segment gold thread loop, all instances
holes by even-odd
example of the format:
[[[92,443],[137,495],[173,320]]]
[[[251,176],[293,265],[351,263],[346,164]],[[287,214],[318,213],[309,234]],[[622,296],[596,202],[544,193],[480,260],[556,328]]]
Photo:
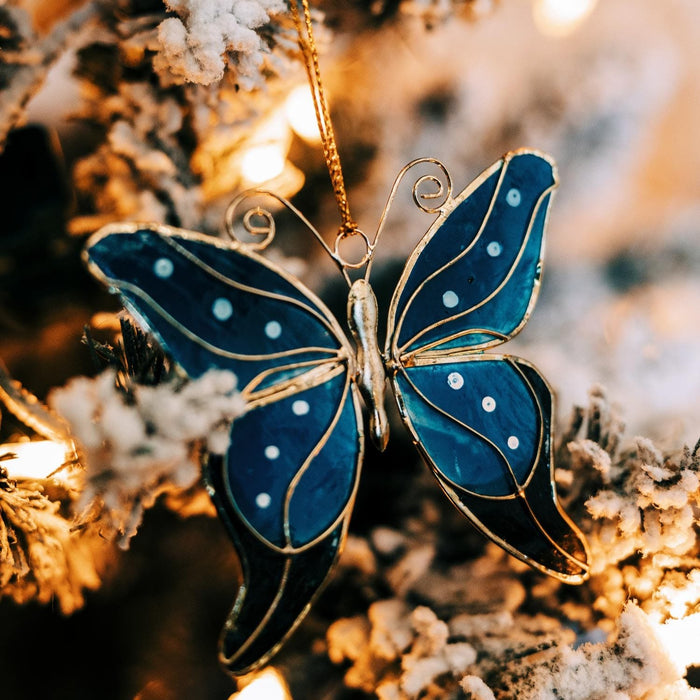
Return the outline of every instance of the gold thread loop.
[[[329,110],[323,87],[320,70],[318,52],[313,33],[310,8],[307,0],[290,0],[290,7],[299,38],[299,45],[302,53],[313,100],[322,146],[324,157],[331,181],[342,223],[339,229],[338,236],[356,235],[359,231],[358,227],[351,215],[340,160]],[[299,11],[299,2],[303,11],[303,23]]]
[[[354,228],[345,230],[341,227],[335,241],[332,257],[343,267],[347,269],[360,269],[371,259],[374,249],[374,247],[365,233],[355,226]],[[340,252],[340,245],[345,238],[354,236],[360,237],[364,244],[365,251],[360,260],[356,262],[352,262],[346,259]]]

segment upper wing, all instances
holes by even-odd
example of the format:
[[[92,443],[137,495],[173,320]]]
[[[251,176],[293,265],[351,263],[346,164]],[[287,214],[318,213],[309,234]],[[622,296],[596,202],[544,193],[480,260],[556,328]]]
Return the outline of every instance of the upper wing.
[[[347,342],[338,324],[320,300],[282,270],[260,256],[204,235],[157,225],[116,224],[101,229],[88,242],[85,253],[91,272],[119,294],[125,304],[164,345],[188,374],[197,377],[213,366],[235,371],[244,394],[268,388],[320,364],[333,364],[350,358]]]
[[[539,282],[543,236],[552,191],[557,185],[555,166],[549,158],[537,152],[520,150],[508,154],[481,174],[469,187],[443,207],[441,213],[409,258],[391,303],[387,339],[387,352],[396,360],[421,353],[448,354],[491,347],[510,338],[521,329],[535,300]]]
[[[399,368],[392,380],[401,413],[417,445],[448,497],[480,530],[512,554],[538,569],[569,583],[579,583],[588,576],[588,554],[583,536],[558,506],[552,471],[550,427],[552,419],[552,399],[550,389],[534,367],[520,359],[504,356],[474,354],[460,357],[446,357],[434,362]]]

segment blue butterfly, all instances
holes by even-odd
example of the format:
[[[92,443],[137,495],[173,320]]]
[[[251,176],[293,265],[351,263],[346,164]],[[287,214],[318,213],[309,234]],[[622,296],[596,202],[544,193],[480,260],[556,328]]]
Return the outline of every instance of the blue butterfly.
[[[354,267],[320,241],[340,266],[350,286],[347,315],[353,343],[323,302],[296,279],[255,251],[254,247],[159,225],[117,224],[100,229],[89,241],[85,253],[91,271],[121,297],[125,305],[162,344],[190,377],[197,377],[214,366],[236,372],[248,410],[232,424],[229,455],[208,457],[204,471],[209,490],[240,554],[245,577],[222,635],[221,659],[233,674],[245,674],[265,663],[304,617],[342,549],[356,492],[364,450],[362,402],[369,408],[371,437],[381,450],[389,437],[383,397],[388,377],[404,424],[448,498],[479,530],[530,566],[568,583],[580,583],[589,575],[586,540],[558,505],[552,474],[552,391],[537,370],[525,360],[488,351],[513,337],[524,325],[536,299],[541,270],[543,235],[557,172],[551,159],[535,151],[520,150],[506,154],[458,195],[430,210],[438,216],[408,259],[390,305],[386,345],[382,354],[377,346],[377,302],[368,280],[372,254],[382,225],[364,257],[365,273],[353,282],[347,272]]]

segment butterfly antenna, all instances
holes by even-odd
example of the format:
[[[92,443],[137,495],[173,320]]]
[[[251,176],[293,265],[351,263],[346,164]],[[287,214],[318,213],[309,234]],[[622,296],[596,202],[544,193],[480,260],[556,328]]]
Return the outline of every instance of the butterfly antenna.
[[[420,210],[429,214],[437,214],[451,198],[453,190],[452,180],[446,166],[439,160],[429,157],[423,157],[411,161],[399,172],[394,181],[378,223],[377,231],[372,242],[372,248],[376,247],[385,227],[389,212],[397,196],[399,188],[408,172],[417,166],[424,164],[436,166],[439,172],[437,175],[428,173],[417,178],[412,186],[412,193],[413,201]],[[370,256],[365,273],[365,279],[369,280],[373,261]]]

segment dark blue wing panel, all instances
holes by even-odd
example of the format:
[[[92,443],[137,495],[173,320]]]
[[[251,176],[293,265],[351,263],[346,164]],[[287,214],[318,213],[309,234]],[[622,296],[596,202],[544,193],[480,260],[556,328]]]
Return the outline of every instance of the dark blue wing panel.
[[[111,231],[92,240],[87,249],[88,259],[107,283],[118,290],[130,308],[162,342],[189,375],[198,376],[211,367],[231,369],[237,374],[241,388],[262,371],[290,363],[328,359],[337,352],[340,342],[313,301],[275,271],[257,259],[233,249],[178,233],[165,233],[160,229],[143,228],[133,233]]]
[[[458,197],[447,202],[441,214],[412,254],[392,300],[387,349],[396,368],[392,381],[400,411],[423,455],[449,498],[480,530],[511,553],[539,569],[571,583],[583,581],[587,575],[587,554],[584,538],[559,508],[552,478],[551,453],[551,393],[544,380],[530,365],[516,358],[481,355],[483,349],[504,342],[520,330],[534,302],[540,276],[543,237],[552,193],[557,183],[555,167],[546,156],[523,150],[510,153],[484,173]]]
[[[500,167],[488,177],[465,199],[451,212],[443,225],[433,234],[428,243],[415,260],[400,296],[398,312],[403,311],[421,283],[437,271],[443,268],[463,253],[472,243],[479,231],[482,223],[486,218],[500,178]],[[400,339],[402,344],[421,328],[408,320],[408,326],[403,331]]]
[[[176,250],[180,248],[190,253],[210,269],[220,274],[234,279],[239,283],[288,297],[296,300],[320,312],[320,308],[292,284],[274,271],[262,265],[251,267],[243,256],[228,255],[230,247],[222,243],[214,246],[211,242],[188,238],[181,238],[176,240],[170,239],[171,243]]]
[[[511,155],[470,194],[460,201],[464,194],[457,198],[457,206],[426,236],[428,241],[409,263],[408,274],[395,311],[396,335],[394,342],[400,354],[416,352],[428,345],[435,349],[452,349],[490,346],[504,341],[518,330],[529,308],[540,272],[542,238],[551,196],[546,193],[557,184],[552,164],[542,156],[522,151]]]
[[[482,360],[477,357],[471,360],[411,367],[398,374],[396,380],[404,407],[414,431],[441,477],[462,488],[486,496],[508,496],[527,480],[538,451],[542,426],[537,403],[515,365],[502,359]]]
[[[204,466],[206,478],[213,493],[213,498],[220,516],[228,528],[241,559],[244,579],[226,625],[222,631],[220,657],[223,664],[235,675],[247,674],[266,663],[303,618],[336,560],[347,530],[347,518],[325,537],[304,551],[291,555],[272,550],[254,535],[224,495],[227,491],[224,474],[227,468],[224,459],[210,455]]]
[[[304,546],[322,534],[336,521],[351,499],[356,481],[361,448],[354,404],[345,371],[333,379],[280,400],[251,410],[234,422],[226,480],[229,497],[244,519],[265,539],[280,548]],[[288,543],[285,525],[287,503],[289,539]]]
[[[552,416],[551,393],[546,383],[533,367],[518,359],[473,355],[450,362],[405,368],[396,375],[394,382],[402,414],[412,432],[417,445],[450,499],[480,530],[508,551],[538,569],[571,583],[581,583],[588,575],[588,555],[584,538],[559,507],[552,477],[550,431]]]
[[[342,507],[350,501],[358,475],[360,455],[363,447],[360,427],[357,420],[358,413],[349,393],[337,417],[338,421],[322,448],[301,476],[291,495],[289,509],[290,535],[292,546],[299,546],[317,536],[324,522],[331,522],[334,513],[339,513]]]

